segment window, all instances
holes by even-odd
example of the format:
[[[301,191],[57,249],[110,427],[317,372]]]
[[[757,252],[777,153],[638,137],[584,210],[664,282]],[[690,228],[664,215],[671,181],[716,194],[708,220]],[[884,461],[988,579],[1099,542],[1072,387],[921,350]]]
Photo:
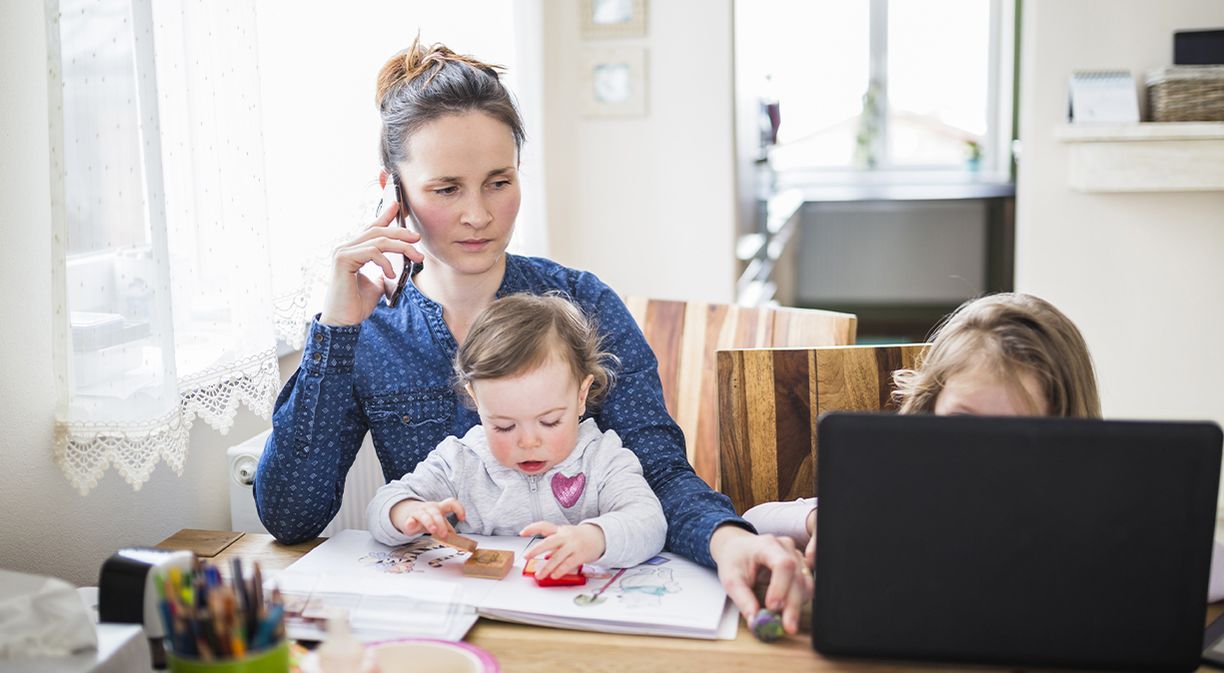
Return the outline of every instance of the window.
[[[795,3],[784,0],[757,0],[736,4],[737,95],[757,98],[762,107],[777,102],[776,143],[762,114],[762,139],[773,167],[780,172],[805,172],[815,179],[854,172],[963,172],[980,170],[1006,175],[1010,159],[1014,4],[1008,0],[849,0]]]

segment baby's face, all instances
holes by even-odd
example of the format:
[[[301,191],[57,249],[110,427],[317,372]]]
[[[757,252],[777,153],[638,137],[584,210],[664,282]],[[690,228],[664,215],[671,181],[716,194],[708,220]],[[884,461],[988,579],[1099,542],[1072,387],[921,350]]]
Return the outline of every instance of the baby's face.
[[[985,367],[971,367],[956,373],[949,377],[937,398],[933,410],[936,415],[974,415],[1007,416],[1029,415],[1038,416],[1049,414],[1048,403],[1037,379],[1030,371],[1024,371],[1019,376],[1019,382],[1024,392],[1009,384],[993,371]]]
[[[569,366],[558,358],[551,358],[538,368],[514,377],[476,381],[471,384],[471,390],[494,457],[503,465],[530,475],[542,474],[567,458],[576,445],[580,415],[585,412],[585,402],[591,379],[581,382],[576,380]]]

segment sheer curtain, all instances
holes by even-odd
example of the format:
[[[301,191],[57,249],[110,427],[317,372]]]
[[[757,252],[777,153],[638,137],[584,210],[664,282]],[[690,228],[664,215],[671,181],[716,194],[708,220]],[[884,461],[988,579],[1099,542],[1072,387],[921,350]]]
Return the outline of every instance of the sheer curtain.
[[[84,495],[111,466],[136,489],[147,480],[160,459],[181,475],[191,424],[196,417],[225,433],[241,403],[267,418],[279,384],[271,303],[267,220],[253,1],[152,3],[148,0],[48,0],[50,122],[56,377],[59,392],[55,458],[67,477]]]
[[[48,26],[53,255],[58,403],[55,460],[79,491],[87,493],[111,467],[138,489],[161,460],[181,475],[191,426],[196,418],[225,433],[241,404],[268,418],[279,384],[277,347],[300,350],[310,318],[319,310],[333,249],[369,223],[378,195],[377,115],[373,101],[375,73],[389,55],[407,46],[419,29],[427,42],[439,41],[509,67],[508,85],[518,98],[530,139],[522,158],[524,198],[511,250],[523,254],[547,254],[542,158],[542,11],[539,0],[481,0],[460,5],[382,0],[342,8],[233,0],[46,0]],[[302,35],[326,36],[327,50]]]

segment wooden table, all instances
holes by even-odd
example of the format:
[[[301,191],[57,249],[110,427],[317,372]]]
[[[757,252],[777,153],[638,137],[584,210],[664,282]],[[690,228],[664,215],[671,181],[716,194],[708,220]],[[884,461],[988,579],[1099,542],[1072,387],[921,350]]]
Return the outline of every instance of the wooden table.
[[[505,623],[480,618],[464,640],[491,652],[506,673],[578,670],[595,673],[611,672],[710,673],[717,671],[794,672],[801,671],[876,673],[888,671],[909,672],[937,670],[930,665],[906,665],[889,662],[830,660],[813,651],[809,634],[805,632],[768,644],[757,641],[742,625],[735,640],[704,640],[595,633]],[[212,531],[182,530],[156,545],[168,549],[189,549],[218,563],[221,569],[228,570],[229,559],[239,557],[246,561],[258,560],[264,569],[283,569],[323,542],[322,538],[295,545],[280,545],[271,535]],[[939,665],[939,670],[1011,672],[1017,669]],[[1208,605],[1208,621],[1219,614],[1224,605]]]

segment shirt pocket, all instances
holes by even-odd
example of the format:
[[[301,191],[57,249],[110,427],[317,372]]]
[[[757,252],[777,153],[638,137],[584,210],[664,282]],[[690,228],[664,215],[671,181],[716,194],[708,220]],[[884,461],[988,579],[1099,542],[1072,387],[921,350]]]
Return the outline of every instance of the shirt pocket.
[[[399,391],[372,395],[361,402],[369,423],[377,452],[384,466],[393,465],[399,476],[413,468],[417,462],[449,435],[454,416],[455,394],[448,386],[407,392]]]

